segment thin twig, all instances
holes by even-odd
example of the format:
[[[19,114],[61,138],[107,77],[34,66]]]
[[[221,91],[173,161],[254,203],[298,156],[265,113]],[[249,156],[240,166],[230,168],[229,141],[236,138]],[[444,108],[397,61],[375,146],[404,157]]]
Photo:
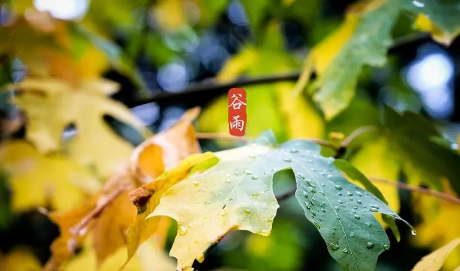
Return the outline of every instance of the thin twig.
[[[372,177],[368,177],[372,181],[386,184],[396,186],[403,189],[412,191],[432,196],[451,202],[460,205],[460,199],[448,194],[436,191],[430,189],[417,186],[415,186],[400,182],[396,181],[393,181],[382,178]]]
[[[103,210],[125,190],[125,188],[121,186],[116,190],[114,191],[106,197],[105,197],[103,202],[98,204],[96,208],[94,209],[87,215],[76,225],[69,230],[71,237],[68,241],[67,246],[68,244],[68,249],[71,253],[75,250],[77,243],[77,239],[81,234],[81,232],[85,230],[91,221],[95,218],[100,215]]]

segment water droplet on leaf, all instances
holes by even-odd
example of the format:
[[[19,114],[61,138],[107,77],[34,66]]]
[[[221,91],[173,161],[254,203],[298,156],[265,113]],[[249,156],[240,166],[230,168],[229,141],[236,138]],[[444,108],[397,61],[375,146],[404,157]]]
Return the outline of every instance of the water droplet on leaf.
[[[332,250],[336,250],[339,249],[339,245],[338,244],[330,243],[329,244],[329,245]]]
[[[338,185],[334,185],[334,187],[338,190],[342,190],[343,189],[342,186]]]
[[[371,242],[367,242],[366,246],[369,250],[370,249],[374,247],[374,244]]]
[[[179,229],[179,233],[180,235],[184,235],[187,234],[188,230],[189,229],[185,226],[180,226]]]

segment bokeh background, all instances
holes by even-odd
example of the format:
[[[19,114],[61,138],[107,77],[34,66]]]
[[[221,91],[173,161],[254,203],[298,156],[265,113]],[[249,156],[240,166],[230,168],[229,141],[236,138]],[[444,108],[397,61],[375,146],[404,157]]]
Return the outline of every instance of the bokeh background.
[[[100,48],[119,60],[118,65],[102,65],[103,76],[121,84],[121,90],[112,97],[125,104],[156,133],[168,128],[189,108],[199,105],[204,110],[198,121],[198,130],[202,132],[226,132],[226,106],[221,97],[229,90],[218,86],[222,83],[216,79],[226,63],[247,48],[255,48],[264,54],[257,60],[251,60],[250,56],[243,55],[248,61],[241,61],[245,72],[227,76],[246,80],[263,76],[287,75],[281,84],[259,84],[247,87],[249,108],[248,136],[254,136],[267,129],[272,129],[280,141],[292,137],[285,126],[282,108],[282,92],[293,87],[304,60],[311,48],[339,26],[349,5],[356,1],[308,0],[287,1],[275,0],[54,0],[15,1],[0,2],[0,28],[18,12],[24,12],[31,8],[50,13],[53,17],[68,21],[75,36],[88,38]],[[339,132],[346,135],[358,127],[378,123],[382,106],[387,105],[400,112],[410,110],[432,118],[452,144],[451,149],[458,149],[456,142],[460,119],[460,40],[455,41],[448,47],[436,43],[427,35],[421,34],[413,29],[414,15],[402,11],[393,29],[393,36],[398,42],[389,52],[387,65],[381,68],[365,68],[360,77],[357,95],[350,107],[329,123],[325,123],[307,96],[303,116],[306,124],[302,133],[311,137],[326,138],[330,132]],[[204,263],[196,265],[197,270],[250,270],[257,271],[340,270],[338,264],[329,256],[326,246],[314,227],[306,220],[302,211],[293,198],[282,203],[270,238],[241,232],[230,234],[211,252]],[[7,176],[3,176],[0,183],[3,187],[0,196],[0,250],[5,253],[17,246],[27,246],[44,264],[50,255],[49,246],[60,231],[45,216],[35,210],[13,214],[8,207],[10,195],[7,188]],[[417,243],[407,227],[401,226],[402,240],[398,244],[391,235],[392,249],[382,254],[379,260],[377,271],[410,270],[419,259],[430,251],[429,247]],[[18,82],[24,77],[28,67],[18,58],[13,58],[0,72],[0,83]],[[420,221],[418,214],[413,212],[411,194],[400,190],[401,209],[400,215],[416,226]],[[107,118],[108,122],[123,136],[137,146],[142,140],[137,134],[113,119]],[[11,93],[2,93],[1,116],[5,123],[19,113],[8,101]],[[211,140],[200,140],[203,150],[218,150],[236,146],[242,143]],[[284,182],[281,173],[274,189],[282,193],[294,184]],[[101,65],[98,58],[89,56],[83,65],[89,69]],[[0,36],[0,44],[15,36],[15,32]],[[17,138],[24,138],[24,127],[12,135]],[[171,246],[176,231],[173,226],[167,246]],[[70,126],[67,133],[73,134]]]

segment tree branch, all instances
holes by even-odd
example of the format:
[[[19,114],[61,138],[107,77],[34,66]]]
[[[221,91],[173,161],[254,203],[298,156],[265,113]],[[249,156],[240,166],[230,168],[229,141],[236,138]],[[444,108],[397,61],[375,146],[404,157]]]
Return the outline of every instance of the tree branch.
[[[157,95],[145,98],[141,98],[124,102],[127,106],[132,107],[152,102],[165,103],[172,103],[177,97],[186,100],[198,94],[203,95],[211,93],[216,94],[225,93],[231,88],[272,83],[291,81],[297,81],[302,71],[295,71],[295,72],[284,74],[270,75],[248,78],[239,78],[233,81],[224,83],[220,83],[214,80],[211,80],[193,84],[193,85],[181,92],[174,93],[170,92],[164,92],[160,90],[147,91],[150,93],[159,93]],[[400,37],[394,40],[393,44],[388,51],[389,54],[403,46],[418,41],[427,40],[431,39],[429,35],[425,33],[416,33]]]

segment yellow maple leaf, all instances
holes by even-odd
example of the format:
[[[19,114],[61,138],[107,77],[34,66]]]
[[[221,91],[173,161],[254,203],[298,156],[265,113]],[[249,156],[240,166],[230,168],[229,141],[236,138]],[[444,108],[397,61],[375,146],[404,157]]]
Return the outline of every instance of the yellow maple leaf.
[[[105,93],[113,92],[113,83],[103,84],[107,81],[88,82],[81,88],[75,89],[70,85],[63,81],[47,78],[49,79],[28,79],[15,85],[21,92],[14,101],[26,114],[28,121],[26,137],[35,144],[41,152],[48,152],[63,149],[62,139],[64,130],[71,124],[75,125],[77,133],[65,146],[71,157],[85,166],[95,166],[97,173],[103,176],[108,176],[114,168],[127,160],[134,147],[129,143],[116,134],[102,118],[106,115],[111,116],[135,128],[145,136],[149,133],[141,122],[125,107],[121,104],[105,97]],[[109,150],[111,155],[106,155]]]
[[[178,261],[177,269],[192,270],[192,265],[195,259],[202,263],[207,252],[213,247],[229,232],[233,230],[245,230],[264,236],[269,236],[278,205],[271,187],[272,177],[265,173],[275,165],[257,163],[257,159],[272,149],[267,146],[253,144],[253,145],[216,153],[220,161],[205,161],[211,164],[218,163],[203,173],[193,175],[174,185],[162,196],[160,204],[153,210],[156,200],[151,200],[155,195],[148,201],[148,208],[144,213],[150,213],[146,218],[151,219],[156,219],[160,216],[168,216],[176,220],[178,224],[178,233],[170,252]],[[222,173],[228,170],[237,172],[232,175]],[[184,171],[183,169],[177,168],[170,172],[175,175],[174,170]],[[182,174],[181,178],[185,178],[186,174]],[[199,157],[194,160],[203,159],[203,157]],[[189,163],[194,161],[189,158]]]
[[[29,249],[20,247],[17,247],[8,253],[4,255],[0,255],[0,270],[9,271],[25,271],[23,270],[32,271],[41,271],[42,267],[39,261],[33,253]]]
[[[431,34],[434,40],[445,45],[449,46],[452,42],[460,33],[460,29],[453,33],[446,32],[442,30],[435,24],[424,14],[419,14],[416,19],[414,25],[414,27],[422,31],[427,32]]]
[[[426,256],[422,258],[422,260],[416,264],[412,271],[426,271],[424,270],[436,271],[440,270],[443,265],[444,262],[448,256],[460,243],[460,238],[457,238],[452,241],[448,244],[440,248]]]
[[[83,187],[90,189],[92,193],[99,188],[98,181],[92,178],[89,172],[73,161],[62,156],[53,154],[47,155],[40,154],[30,143],[20,140],[5,142],[0,149],[0,159],[3,168],[9,176],[9,183],[13,192],[12,209],[20,211],[39,206],[46,206],[50,204],[52,208],[59,210],[69,210],[79,205],[85,199],[85,192],[80,188]]]

